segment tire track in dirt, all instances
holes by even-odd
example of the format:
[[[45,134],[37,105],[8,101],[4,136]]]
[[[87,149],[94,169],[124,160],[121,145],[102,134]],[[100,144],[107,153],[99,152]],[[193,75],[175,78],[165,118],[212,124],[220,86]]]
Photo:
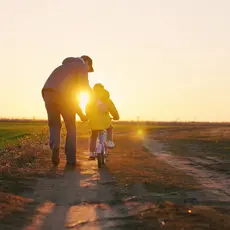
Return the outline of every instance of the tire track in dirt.
[[[209,170],[202,165],[206,164],[210,164],[214,162],[216,163],[216,159],[200,159],[197,157],[190,157],[174,156],[171,152],[167,151],[163,143],[160,142],[160,141],[148,138],[144,138],[143,143],[144,147],[148,149],[157,159],[161,160],[178,169],[184,171],[184,173],[193,177],[202,185],[205,194],[198,193],[194,193],[194,195],[200,202],[207,203],[205,202],[219,203],[223,202],[229,205],[230,199],[230,183],[229,176],[222,173],[217,172],[213,170]]]

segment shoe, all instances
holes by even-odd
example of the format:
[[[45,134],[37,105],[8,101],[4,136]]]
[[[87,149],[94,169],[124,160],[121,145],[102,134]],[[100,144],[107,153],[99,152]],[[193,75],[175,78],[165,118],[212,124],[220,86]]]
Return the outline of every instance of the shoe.
[[[114,142],[112,141],[107,141],[106,145],[108,149],[109,148],[114,148],[115,146]]]
[[[64,172],[65,171],[70,171],[75,170],[75,169],[77,165],[77,163],[71,163],[67,162],[65,166]]]
[[[59,154],[59,148],[55,147],[53,147],[52,152],[52,161],[53,165],[57,166],[58,165],[60,161]]]
[[[76,163],[71,163],[67,162],[66,165],[67,168],[68,166],[70,167],[74,167],[78,164],[75,162]]]
[[[95,154],[92,152],[91,151],[88,159],[91,160],[95,160]]]

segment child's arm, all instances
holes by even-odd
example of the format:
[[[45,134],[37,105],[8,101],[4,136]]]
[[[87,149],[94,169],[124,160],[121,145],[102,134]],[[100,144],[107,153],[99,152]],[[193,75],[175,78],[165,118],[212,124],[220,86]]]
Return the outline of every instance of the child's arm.
[[[120,118],[119,114],[112,100],[110,98],[109,100],[109,104],[108,102],[109,106],[108,109],[110,114],[112,115],[114,121],[115,120],[119,120]]]

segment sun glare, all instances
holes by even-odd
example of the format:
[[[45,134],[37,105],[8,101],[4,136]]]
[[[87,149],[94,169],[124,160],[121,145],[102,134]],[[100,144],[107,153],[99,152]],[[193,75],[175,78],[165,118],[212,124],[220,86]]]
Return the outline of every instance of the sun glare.
[[[143,135],[143,131],[140,129],[139,128],[137,132],[139,136],[142,136]]]
[[[80,103],[80,107],[83,109],[81,110],[85,110],[85,108],[88,102],[89,97],[88,93],[84,92],[82,92],[83,93],[80,93],[79,97]]]

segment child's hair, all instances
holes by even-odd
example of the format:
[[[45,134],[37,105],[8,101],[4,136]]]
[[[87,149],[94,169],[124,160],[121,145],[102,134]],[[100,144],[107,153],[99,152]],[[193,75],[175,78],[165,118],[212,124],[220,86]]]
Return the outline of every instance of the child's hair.
[[[100,97],[101,100],[108,100],[110,98],[110,94],[109,93],[104,87],[101,83],[96,83],[93,87],[94,95]]]
[[[99,89],[100,88],[104,89],[104,87],[101,83],[97,83],[93,86],[93,90]]]

